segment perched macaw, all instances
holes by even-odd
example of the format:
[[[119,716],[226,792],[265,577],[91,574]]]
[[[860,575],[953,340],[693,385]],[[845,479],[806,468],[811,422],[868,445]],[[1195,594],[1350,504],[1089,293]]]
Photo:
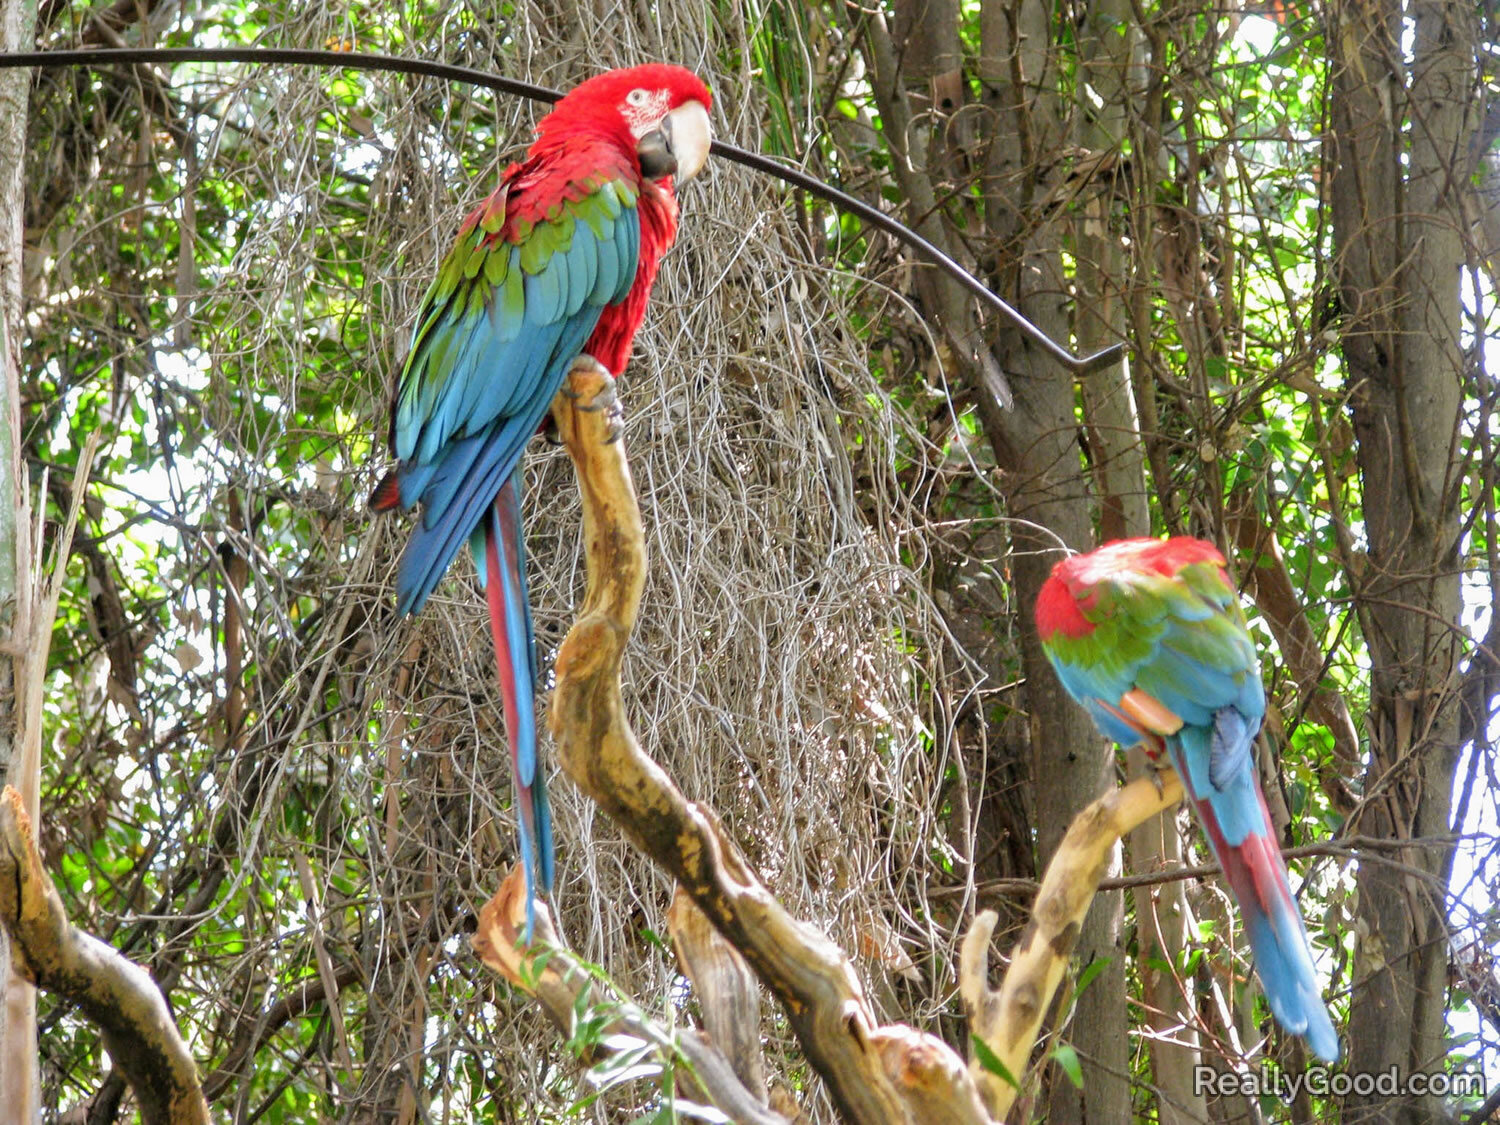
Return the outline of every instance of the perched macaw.
[[[1126,746],[1143,743],[1155,758],[1164,746],[1194,806],[1241,910],[1260,978],[1273,1015],[1288,1031],[1303,1036],[1317,1055],[1332,1063],[1339,1055],[1339,1040],[1322,1001],[1300,912],[1293,898],[1257,774],[1254,746],[1265,712],[1265,696],[1256,653],[1220,552],[1210,542],[1181,538],[1120,540],[1059,562],[1039,593],[1035,614],[1042,645],[1066,690],[1086,708],[1104,735]]]
[[[389,442],[399,464],[379,483],[369,502],[374,510],[423,508],[403,553],[397,579],[398,613],[418,612],[467,538],[487,597],[510,751],[528,899],[525,940],[532,940],[537,895],[550,893],[554,872],[550,820],[534,712],[535,657],[519,505],[522,455],[577,356],[588,354],[617,376],[628,360],[662,256],[675,239],[678,211],[673,187],[698,172],[708,156],[710,92],[699,78],[681,67],[653,64],[603,73],[574,88],[540,121],[525,160],[506,168],[495,191],[465,219],[422,304],[392,410]]]

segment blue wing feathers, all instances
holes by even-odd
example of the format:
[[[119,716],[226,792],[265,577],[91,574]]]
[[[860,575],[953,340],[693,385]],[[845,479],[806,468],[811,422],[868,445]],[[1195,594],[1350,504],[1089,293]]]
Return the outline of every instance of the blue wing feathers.
[[[478,522],[464,517],[477,505],[482,515],[505,478],[506,450],[497,442],[484,440],[491,435],[481,435],[455,447],[455,452],[466,455],[467,463],[462,473],[439,474],[433,479],[440,485],[454,490],[447,510],[438,512],[429,521],[425,510],[403,553],[397,578],[398,613],[417,613],[449,566],[459,547]]]
[[[598,275],[590,300],[590,304],[607,305],[618,299],[614,296],[618,289],[624,250],[621,245],[621,240],[615,237],[616,224],[610,220],[607,224],[608,235],[601,243],[601,251],[596,257]]]
[[[1220,767],[1215,768],[1214,726],[1190,725],[1167,740],[1174,766],[1187,778],[1193,795],[1211,807],[1224,838],[1230,846],[1239,846],[1252,833],[1266,831],[1258,793],[1252,749],[1255,731],[1241,726],[1242,746],[1226,749],[1220,756]],[[1217,774],[1220,784],[1214,783]]]
[[[1244,775],[1253,779],[1255,767],[1252,751],[1256,733],[1242,713],[1232,705],[1219,709],[1214,717],[1213,732],[1210,744],[1208,777],[1211,785],[1216,790],[1227,789],[1237,777]]]
[[[1135,679],[1136,685],[1168,708],[1187,724],[1210,725],[1217,709],[1234,701],[1239,696],[1239,685],[1234,674],[1202,664],[1161,645],[1153,660],[1141,667]]]
[[[419,611],[468,536],[482,523],[483,516],[500,485],[518,464],[527,442],[537,429],[574,357],[579,353],[600,312],[592,308],[592,315],[580,315],[550,329],[549,347],[526,359],[517,389],[530,384],[533,393],[525,402],[509,402],[510,412],[494,419],[484,431],[448,445],[433,461],[402,467],[401,496],[405,508],[422,501],[423,513],[403,555],[397,582],[399,611],[410,613]]]
[[[509,247],[502,284],[496,288],[486,267],[448,293],[430,292],[413,339],[413,352],[403,376],[395,418],[395,453],[404,463],[436,460],[447,443],[482,432],[497,417],[522,408],[536,380],[561,380],[575,353],[558,357],[556,344],[562,336],[572,337],[577,319],[588,321],[579,341],[587,339],[603,307],[623,299],[633,283],[639,250],[639,218],[634,208],[623,208],[611,184],[606,201],[613,217],[595,227],[565,212],[559,221],[573,228],[566,246],[537,263],[537,272],[527,274],[522,267],[523,246]],[[503,245],[490,248],[486,262],[508,252]],[[540,332],[551,327],[557,336]]]
[[[566,255],[571,285],[567,291],[564,314],[569,317],[577,315],[591,296],[597,277],[596,261],[599,255],[597,251],[590,254],[585,237],[575,238]]]
[[[570,248],[555,252],[547,272],[549,286],[553,295],[554,305],[552,319],[561,319],[569,316],[570,290],[573,283],[570,266]]]
[[[1135,744],[1141,740],[1140,732],[1095,700],[1090,700],[1085,705],[1096,725],[1106,737],[1128,747]]]
[[[640,230],[639,218],[632,209],[628,219],[621,224],[623,237],[619,241],[619,260],[621,276],[612,304],[624,300],[634,283],[637,264],[639,260]]]

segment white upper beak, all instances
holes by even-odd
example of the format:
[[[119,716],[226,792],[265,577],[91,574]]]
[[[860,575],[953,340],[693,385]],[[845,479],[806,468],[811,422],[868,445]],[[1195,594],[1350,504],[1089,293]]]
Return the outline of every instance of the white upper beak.
[[[661,127],[676,158],[677,168],[675,179],[679,184],[690,179],[702,169],[709,155],[712,135],[708,112],[702,103],[692,99],[672,111],[663,119]]]

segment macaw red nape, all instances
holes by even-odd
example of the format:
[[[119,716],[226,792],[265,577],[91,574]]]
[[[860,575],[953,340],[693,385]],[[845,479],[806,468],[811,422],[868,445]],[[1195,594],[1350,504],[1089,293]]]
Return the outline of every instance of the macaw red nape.
[[[1265,696],[1255,649],[1219,551],[1209,542],[1180,538],[1120,540],[1059,562],[1039,593],[1035,615],[1042,644],[1064,687],[1091,715],[1104,735],[1126,746],[1144,742],[1155,757],[1165,745],[1239,905],[1264,990],[1273,1014],[1286,1030],[1304,1036],[1316,1054],[1332,1063],[1339,1056],[1339,1041],[1320,995],[1301,916],[1292,894],[1256,770],[1254,743],[1265,713]]]
[[[511,756],[528,899],[525,941],[532,940],[536,896],[553,887],[553,846],[534,712],[535,658],[519,506],[522,451],[541,424],[574,359],[587,353],[616,376],[625,368],[661,258],[675,238],[678,215],[673,186],[698,172],[708,156],[710,93],[700,79],[682,67],[654,64],[607,72],[578,85],[541,120],[526,159],[506,169],[495,192],[466,217],[423,302],[393,405],[389,442],[400,464],[384,477],[369,501],[376,511],[422,506],[422,515],[402,554],[397,581],[399,613],[418,612],[467,538],[487,597]]]

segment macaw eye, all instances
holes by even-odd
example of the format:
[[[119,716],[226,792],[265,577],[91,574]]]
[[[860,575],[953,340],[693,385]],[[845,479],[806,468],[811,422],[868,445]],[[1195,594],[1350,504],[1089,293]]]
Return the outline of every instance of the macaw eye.
[[[650,96],[648,91],[643,88],[637,88],[630,91],[627,95],[627,102],[634,106],[642,106],[646,104]]]

